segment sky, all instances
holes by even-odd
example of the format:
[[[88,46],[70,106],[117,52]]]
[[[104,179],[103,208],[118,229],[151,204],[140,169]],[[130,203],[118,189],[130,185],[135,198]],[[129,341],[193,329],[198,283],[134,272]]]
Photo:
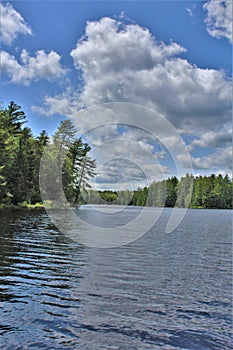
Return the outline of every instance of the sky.
[[[94,188],[131,188],[133,183],[148,185],[154,180],[190,172],[196,175],[216,173],[231,174],[232,154],[232,1],[211,0],[207,1],[170,1],[1,1],[1,101],[4,107],[12,100],[21,106],[27,115],[28,125],[36,136],[45,128],[51,136],[63,118],[71,118],[84,137],[93,147],[92,154],[97,159],[98,173]]]

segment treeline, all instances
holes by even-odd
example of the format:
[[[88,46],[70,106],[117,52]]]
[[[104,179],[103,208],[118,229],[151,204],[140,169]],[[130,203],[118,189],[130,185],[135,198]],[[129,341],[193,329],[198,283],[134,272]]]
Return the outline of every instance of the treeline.
[[[62,166],[62,178],[64,191],[68,201],[74,204],[79,201],[80,190],[88,187],[88,179],[94,175],[95,161],[90,158],[89,154],[91,147],[80,138],[76,138],[76,130],[71,121],[67,120],[61,122],[56,132],[50,140],[46,131],[44,129],[38,137],[33,136],[31,129],[25,126],[26,120],[26,116],[21,107],[12,101],[7,108],[0,108],[0,205],[16,205],[24,203],[34,204],[42,201],[39,185],[39,177],[42,154],[46,153],[49,158],[49,166],[46,168],[49,181],[49,176],[53,170],[53,187],[48,188],[50,199],[56,201],[57,194],[56,189],[57,180],[59,173],[59,161]],[[61,157],[65,154],[65,158]]]
[[[228,175],[223,177],[222,175],[198,176],[195,177],[187,174],[187,175],[179,180],[175,177],[169,178],[165,180],[157,182],[153,182],[149,187],[139,188],[134,191],[129,191],[129,190],[116,192],[110,191],[99,191],[89,190],[88,193],[83,196],[82,203],[103,204],[113,204],[124,205],[162,207],[176,207],[205,208],[213,208],[232,209],[232,195],[233,185]]]
[[[33,204],[42,202],[42,197],[49,200],[52,204],[57,203],[64,197],[70,205],[75,205],[88,203],[99,204],[114,204],[140,206],[210,208],[232,208],[232,181],[229,176],[215,175],[195,177],[191,175],[187,175],[179,180],[175,177],[153,183],[149,186],[132,191],[127,190],[115,192],[110,190],[100,191],[90,189],[89,179],[95,175],[96,162],[90,156],[91,146],[76,136],[77,131],[70,120],[62,121],[53,136],[49,138],[47,133],[44,129],[37,138],[32,134],[32,130],[25,126],[26,116],[21,107],[12,101],[7,108],[0,108],[0,206],[17,205],[24,203]],[[43,173],[43,184],[42,189],[39,182]],[[41,165],[42,154],[45,161]]]

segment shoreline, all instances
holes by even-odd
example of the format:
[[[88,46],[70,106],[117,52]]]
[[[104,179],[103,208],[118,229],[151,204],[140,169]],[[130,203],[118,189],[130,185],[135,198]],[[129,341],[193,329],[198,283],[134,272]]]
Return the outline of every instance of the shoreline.
[[[43,203],[27,204],[23,203],[15,205],[11,204],[0,204],[0,210],[15,210],[26,209],[30,210],[34,209],[64,209],[64,208],[53,207],[48,206],[47,208],[46,207]],[[147,208],[159,208],[178,209],[187,209],[212,210],[233,210],[233,208],[228,208],[208,207],[210,208],[202,207],[187,207],[189,208],[181,207],[164,207],[142,206],[141,206],[130,205],[126,207],[138,208],[136,207]],[[75,208],[71,206],[72,207],[65,207],[65,209],[73,209],[77,209],[77,207]],[[92,203],[88,203],[88,205],[97,205],[93,203]],[[80,204],[80,206],[84,205],[85,206],[87,204]],[[113,205],[107,205],[110,207]]]
[[[37,203],[35,204],[16,204],[18,205],[10,204],[0,204],[0,210],[11,210],[28,209],[42,209],[46,207],[41,203]]]

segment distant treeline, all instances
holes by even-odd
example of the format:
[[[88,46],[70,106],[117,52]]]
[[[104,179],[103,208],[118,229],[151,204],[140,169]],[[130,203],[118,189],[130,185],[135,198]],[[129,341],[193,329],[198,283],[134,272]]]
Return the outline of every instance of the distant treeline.
[[[47,156],[48,161],[44,170],[45,178],[45,192],[52,203],[59,201],[58,195],[59,163],[62,164],[62,185],[68,203],[72,205],[88,203],[99,204],[118,204],[122,205],[170,207],[217,208],[232,208],[232,180],[227,176],[217,175],[195,177],[191,175],[187,175],[179,180],[175,177],[152,183],[149,187],[139,188],[133,192],[128,190],[116,192],[91,190],[88,180],[95,175],[94,170],[96,166],[95,161],[89,155],[91,147],[80,138],[76,138],[76,130],[70,120],[62,121],[50,140],[45,129],[36,137],[32,134],[32,130],[24,125],[26,121],[26,117],[20,106],[11,101],[6,108],[0,108],[0,206],[40,203],[42,201],[39,183],[40,167],[42,154]]]
[[[106,203],[124,205],[143,206],[166,207],[176,207],[205,208],[213,208],[232,209],[232,189],[233,191],[232,181],[227,174],[224,178],[221,174],[217,176],[213,174],[209,176],[199,176],[195,177],[187,174],[187,175],[179,180],[175,177],[169,178],[165,180],[157,182],[153,182],[149,187],[139,188],[133,192],[128,190],[116,192],[107,190],[103,191],[89,190],[87,194],[83,195],[82,203],[102,204]]]

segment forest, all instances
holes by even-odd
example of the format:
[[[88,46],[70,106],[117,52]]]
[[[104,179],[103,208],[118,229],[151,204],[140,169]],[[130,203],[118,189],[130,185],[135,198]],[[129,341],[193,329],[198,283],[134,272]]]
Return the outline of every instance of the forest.
[[[80,138],[76,137],[77,130],[70,120],[65,120],[60,123],[55,133],[50,138],[46,131],[42,130],[38,136],[34,136],[31,129],[26,126],[26,116],[20,106],[11,101],[6,108],[1,107],[0,112],[0,207],[23,206],[43,206],[39,183],[39,177],[42,154],[47,154],[50,166],[44,171],[48,173],[52,171],[55,178],[62,163],[62,185],[68,203],[72,206],[88,203],[99,204],[114,204],[140,206],[210,208],[232,208],[232,180],[227,174],[224,178],[221,174],[206,176],[195,176],[188,174],[180,179],[173,177],[160,181],[154,182],[147,187],[137,189],[133,191],[126,190],[117,192],[109,190],[102,191],[92,190],[88,180],[96,175],[96,161],[90,157],[91,146]],[[57,180],[52,183],[48,181],[46,191],[52,201],[57,202]]]
[[[232,209],[232,189],[233,191],[232,181],[227,174],[224,178],[221,174],[217,175],[213,174],[209,176],[195,176],[187,174],[187,175],[179,180],[175,177],[170,178],[157,182],[153,182],[150,186],[131,191],[128,190],[116,192],[110,191],[99,191],[89,190],[87,194],[84,197],[83,203],[103,204],[107,202],[109,203],[121,205],[146,206],[163,207],[175,207],[206,208]]]
[[[40,167],[42,155],[45,154],[49,161],[49,165],[46,170],[48,177],[47,191],[51,201],[57,201],[57,183],[56,178],[59,172],[59,166],[62,165],[62,179],[63,189],[68,202],[74,205],[79,201],[80,188],[85,189],[89,187],[88,179],[96,174],[94,170],[96,166],[95,161],[89,155],[91,148],[87,143],[76,137],[77,130],[70,120],[65,120],[61,122],[51,139],[43,129],[38,137],[33,136],[31,129],[25,126],[26,120],[26,116],[19,105],[11,101],[7,108],[1,108],[0,113],[0,206],[5,207],[14,205],[23,206],[27,206],[35,204],[39,207],[42,201],[40,190],[39,181]],[[49,175],[52,170],[55,181],[51,184],[49,181]]]

